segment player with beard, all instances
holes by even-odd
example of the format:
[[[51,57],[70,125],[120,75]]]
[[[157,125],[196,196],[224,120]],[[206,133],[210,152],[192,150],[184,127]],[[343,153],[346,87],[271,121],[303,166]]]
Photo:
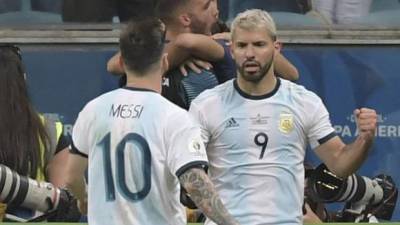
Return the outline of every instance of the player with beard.
[[[217,21],[218,16],[218,12],[216,0],[160,0],[157,11],[161,20],[166,24],[167,28],[166,38],[168,43],[165,48],[165,52],[168,53],[169,71],[165,74],[166,78],[163,82],[162,95],[180,107],[188,109],[189,104],[185,97],[188,96],[188,93],[182,93],[183,88],[181,82],[184,78],[176,68],[182,63],[191,56],[190,52],[179,46],[176,42],[178,35],[184,33],[192,33],[211,34],[211,30]],[[191,94],[197,96],[202,90],[216,86],[218,81],[215,75],[209,71],[199,74],[202,76],[185,78],[190,83],[196,83],[189,86],[197,90],[190,90]],[[119,53],[118,53],[110,59],[107,65],[107,70],[115,75],[124,74],[123,67],[118,63]],[[211,58],[222,57],[224,53],[222,48],[222,53],[213,50],[220,47],[218,43],[212,40],[205,46],[204,52],[207,52],[207,56]],[[210,64],[206,62],[198,61],[198,64],[203,68],[211,68]],[[126,82],[126,76],[122,76],[120,82],[120,86],[125,86]]]
[[[165,26],[158,18],[149,18],[132,21],[120,35],[121,63],[127,71],[128,82],[127,86],[104,94],[90,101],[79,114],[73,130],[72,139],[72,148],[67,165],[66,185],[78,199],[80,208],[84,212],[88,202],[88,217],[90,225],[111,224],[182,225],[186,225],[185,210],[180,201],[180,186],[184,187],[196,205],[211,219],[222,225],[239,225],[226,210],[205,171],[207,164],[205,149],[201,141],[201,130],[190,117],[189,113],[160,96],[162,74],[168,67],[166,55],[163,51],[165,44]],[[84,180],[85,171],[88,166],[88,196],[86,192]],[[159,120],[155,118],[168,118]]]
[[[373,142],[377,116],[375,110],[364,108],[354,110],[359,135],[353,143],[346,145],[335,133],[329,119],[329,114],[319,97],[301,86],[286,80],[274,77],[274,61],[280,49],[280,45],[277,40],[275,24],[269,14],[261,10],[255,9],[242,12],[233,20],[231,30],[232,40],[231,51],[237,67],[237,79],[229,81],[199,95],[191,104],[190,111],[202,128],[202,138],[205,143],[209,162],[209,174],[218,191],[225,206],[241,224],[252,225],[279,224],[302,224],[302,213],[304,178],[304,169],[303,164],[306,148],[309,143],[316,154],[328,167],[331,171],[341,177],[346,177],[357,169],[366,157],[369,149]],[[205,225],[215,224],[208,220]]]
[[[181,64],[186,59],[190,56],[190,52],[177,46],[175,42],[177,36],[183,33],[193,33],[198,34],[211,35],[211,31],[213,27],[217,22],[219,13],[216,0],[160,0],[157,9],[160,18],[167,27],[166,38],[169,41],[165,48],[165,52],[168,53],[168,59],[170,68],[175,68]],[[107,70],[114,74],[122,74],[125,72],[122,67],[118,62],[120,53],[116,54],[109,61],[107,65]],[[218,53],[210,52],[208,51],[213,49],[219,44],[215,43],[211,43],[208,50],[203,50],[210,53],[209,58],[216,58],[215,54],[219,57]]]
[[[235,77],[235,66],[230,54],[228,42],[223,40],[216,41],[210,36],[212,30],[217,23],[219,13],[216,0],[160,0],[158,7],[161,20],[167,25],[167,32],[166,37],[169,42],[166,46],[165,51],[168,55],[168,59],[170,67],[166,75],[166,80],[163,87],[163,95],[170,100],[183,108],[187,108],[189,104],[181,102],[179,94],[181,80],[192,84],[194,90],[187,91],[184,95],[193,95],[193,98],[205,89],[208,89]],[[277,73],[286,79],[293,80],[298,80],[298,71],[280,52],[277,56],[276,65]],[[118,53],[108,61],[107,68],[108,71],[114,74],[124,74],[122,67],[118,64]],[[194,77],[192,72],[189,77],[183,77],[182,74],[187,75],[184,70],[184,66],[188,67],[193,71],[199,74]],[[125,85],[125,79],[120,83],[121,87]],[[177,67],[184,64],[179,71]]]

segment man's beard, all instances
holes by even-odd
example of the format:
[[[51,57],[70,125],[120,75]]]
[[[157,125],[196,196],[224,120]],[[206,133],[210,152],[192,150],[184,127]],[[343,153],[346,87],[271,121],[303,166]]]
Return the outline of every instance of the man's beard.
[[[211,31],[207,29],[207,25],[206,23],[199,20],[194,16],[192,16],[191,19],[192,21],[190,26],[191,30],[192,33],[199,34],[211,35]]]
[[[247,81],[250,82],[254,83],[258,83],[266,76],[272,65],[274,60],[274,55],[272,55],[270,60],[263,66],[258,62],[253,60],[248,60],[239,65],[236,62],[236,65],[242,78]],[[245,69],[245,64],[247,64],[250,63],[254,65],[256,65],[261,68],[256,72],[246,72]]]

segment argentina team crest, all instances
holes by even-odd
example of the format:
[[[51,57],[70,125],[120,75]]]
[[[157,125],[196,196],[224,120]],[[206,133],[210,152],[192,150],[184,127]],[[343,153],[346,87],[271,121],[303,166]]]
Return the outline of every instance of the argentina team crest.
[[[294,127],[294,123],[293,114],[285,113],[281,113],[280,116],[279,126],[279,130],[283,133],[290,133],[292,131]]]

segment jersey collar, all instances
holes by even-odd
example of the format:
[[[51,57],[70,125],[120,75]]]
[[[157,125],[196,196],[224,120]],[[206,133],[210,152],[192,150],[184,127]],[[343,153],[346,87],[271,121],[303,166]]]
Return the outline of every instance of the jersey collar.
[[[273,96],[278,90],[281,84],[281,82],[280,78],[277,77],[277,81],[275,86],[273,90],[270,92],[263,95],[256,96],[252,95],[250,95],[241,90],[238,84],[237,83],[237,79],[234,79],[233,83],[234,87],[239,94],[243,97],[247,99],[256,100],[260,100],[268,98]]]
[[[140,91],[149,92],[153,92],[157,93],[156,91],[149,89],[143,88],[133,87],[129,87],[125,86],[121,88],[123,89],[135,91]]]

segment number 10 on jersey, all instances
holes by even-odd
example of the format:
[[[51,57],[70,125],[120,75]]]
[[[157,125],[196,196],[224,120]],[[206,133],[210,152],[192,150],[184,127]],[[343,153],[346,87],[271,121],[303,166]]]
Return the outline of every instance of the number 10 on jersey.
[[[149,192],[151,187],[151,154],[149,146],[146,140],[140,135],[136,133],[129,133],[123,137],[121,141],[118,143],[115,151],[111,151],[110,141],[111,137],[109,132],[97,145],[103,150],[103,162],[105,179],[106,201],[115,201],[115,191],[114,178],[111,163],[111,152],[115,152],[115,174],[117,184],[117,188],[124,198],[133,202],[139,201],[145,198]],[[144,180],[142,189],[136,192],[130,191],[125,179],[125,153],[127,149],[141,151],[142,161],[142,172],[141,176]],[[135,148],[125,148],[128,142],[134,144]],[[141,163],[139,162],[130,162],[133,163]]]

